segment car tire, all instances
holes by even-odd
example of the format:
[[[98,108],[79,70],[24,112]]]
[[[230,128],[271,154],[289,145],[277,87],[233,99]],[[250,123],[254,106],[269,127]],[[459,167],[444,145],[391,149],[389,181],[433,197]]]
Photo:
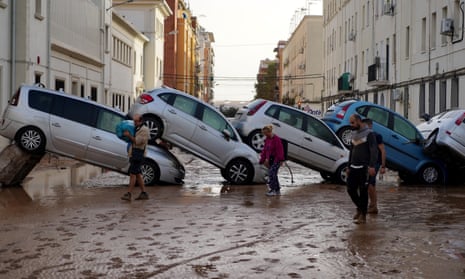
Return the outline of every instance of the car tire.
[[[320,174],[321,177],[325,180],[332,180],[332,174],[328,172],[321,171]]]
[[[16,141],[19,147],[25,151],[37,154],[45,152],[46,140],[44,133],[38,128],[31,126],[22,128],[17,134],[16,137]]]
[[[340,184],[346,184],[347,182],[347,164],[342,164],[336,171],[333,175],[332,180]]]
[[[434,184],[438,184],[442,182],[443,176],[441,169],[437,165],[433,164],[427,164],[421,168],[418,174],[419,181],[424,184],[430,185]]]
[[[157,164],[149,160],[144,160],[142,164],[141,165],[141,170],[144,181],[144,184],[149,186],[152,185],[157,184],[160,180],[160,170]]]
[[[248,161],[244,159],[233,159],[222,172],[223,177],[231,183],[234,184],[248,184],[252,181],[254,174],[254,170],[252,164]]]
[[[153,116],[144,116],[144,122],[147,126],[149,128],[150,136],[150,142],[153,143],[157,138],[161,138],[161,137],[163,133],[163,129],[164,129],[162,121],[158,118]]]
[[[264,146],[265,137],[262,133],[261,130],[253,130],[249,135],[247,140],[247,144],[250,146],[258,153],[262,151]]]
[[[352,130],[350,127],[346,126],[347,127],[342,127],[342,128],[338,130],[337,135],[341,140],[345,147],[349,147],[351,146]]]
[[[424,152],[429,155],[432,155],[436,153],[438,149],[438,146],[436,142],[437,137],[438,133],[438,130],[435,130],[429,135],[424,144],[423,149],[424,147]]]

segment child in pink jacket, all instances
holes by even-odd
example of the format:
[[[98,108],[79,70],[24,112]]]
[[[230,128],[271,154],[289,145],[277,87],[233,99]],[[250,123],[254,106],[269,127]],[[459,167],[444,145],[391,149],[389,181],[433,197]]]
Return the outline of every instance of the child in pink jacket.
[[[266,195],[273,196],[280,195],[280,187],[278,177],[278,172],[280,167],[285,159],[283,145],[281,139],[277,135],[273,134],[273,125],[267,125],[262,129],[262,133],[266,136],[263,150],[260,156],[260,164],[264,164],[269,170],[269,179],[268,183],[270,188]]]

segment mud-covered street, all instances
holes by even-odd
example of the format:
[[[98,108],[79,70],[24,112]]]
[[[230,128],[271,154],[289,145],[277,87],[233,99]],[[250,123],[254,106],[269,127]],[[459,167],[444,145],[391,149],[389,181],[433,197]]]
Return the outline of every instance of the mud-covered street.
[[[343,186],[324,183],[318,173],[289,162],[294,175],[294,184],[287,168],[281,168],[282,197],[265,197],[266,185],[240,186],[224,185],[218,170],[199,160],[182,155],[187,171],[184,186],[158,186],[149,188],[150,200],[125,202],[120,199],[129,178],[111,172],[77,185],[69,185],[56,178],[63,169],[47,169],[34,172],[22,188],[0,188],[0,278],[465,278],[465,186],[400,186],[394,174],[386,175],[378,187],[380,214],[368,216],[367,225],[354,225],[351,219],[355,210]]]

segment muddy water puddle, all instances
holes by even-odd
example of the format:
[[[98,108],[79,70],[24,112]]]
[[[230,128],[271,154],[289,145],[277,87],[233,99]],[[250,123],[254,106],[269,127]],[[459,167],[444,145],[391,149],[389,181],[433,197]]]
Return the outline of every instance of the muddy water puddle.
[[[0,278],[465,278],[465,246],[463,232],[465,225],[465,187],[451,187],[399,186],[394,176],[385,177],[378,187],[380,215],[368,217],[367,225],[358,226],[352,223],[353,208],[344,186],[322,183],[319,174],[294,164],[292,166],[294,184],[287,169],[283,168],[280,174],[283,196],[270,198],[265,197],[266,185],[236,186],[225,184],[218,170],[197,160],[188,164],[185,186],[160,186],[148,188],[151,200],[124,202],[118,198],[124,193],[128,177],[113,173],[105,173],[98,178],[74,185],[59,182],[58,178],[30,180],[31,187],[46,187],[43,191],[35,190],[33,199],[20,188],[0,189]]]

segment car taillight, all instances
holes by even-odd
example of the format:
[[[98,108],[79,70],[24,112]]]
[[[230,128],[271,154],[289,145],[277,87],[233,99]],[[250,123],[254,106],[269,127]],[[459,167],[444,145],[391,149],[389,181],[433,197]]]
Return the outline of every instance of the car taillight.
[[[10,99],[9,104],[13,106],[17,106],[19,102],[20,90],[21,89],[18,89],[14,96]]]
[[[142,94],[139,98],[139,103],[142,104],[147,104],[154,101],[153,97],[147,94]]]
[[[465,113],[463,113],[460,117],[456,119],[455,124],[458,126],[462,124],[460,123],[463,123],[465,119]]]
[[[348,104],[344,106],[336,115],[336,117],[340,119],[344,119],[344,117],[347,111],[351,104]]]
[[[247,112],[247,115],[250,116],[254,115],[254,114],[268,101],[264,100],[254,107]]]

